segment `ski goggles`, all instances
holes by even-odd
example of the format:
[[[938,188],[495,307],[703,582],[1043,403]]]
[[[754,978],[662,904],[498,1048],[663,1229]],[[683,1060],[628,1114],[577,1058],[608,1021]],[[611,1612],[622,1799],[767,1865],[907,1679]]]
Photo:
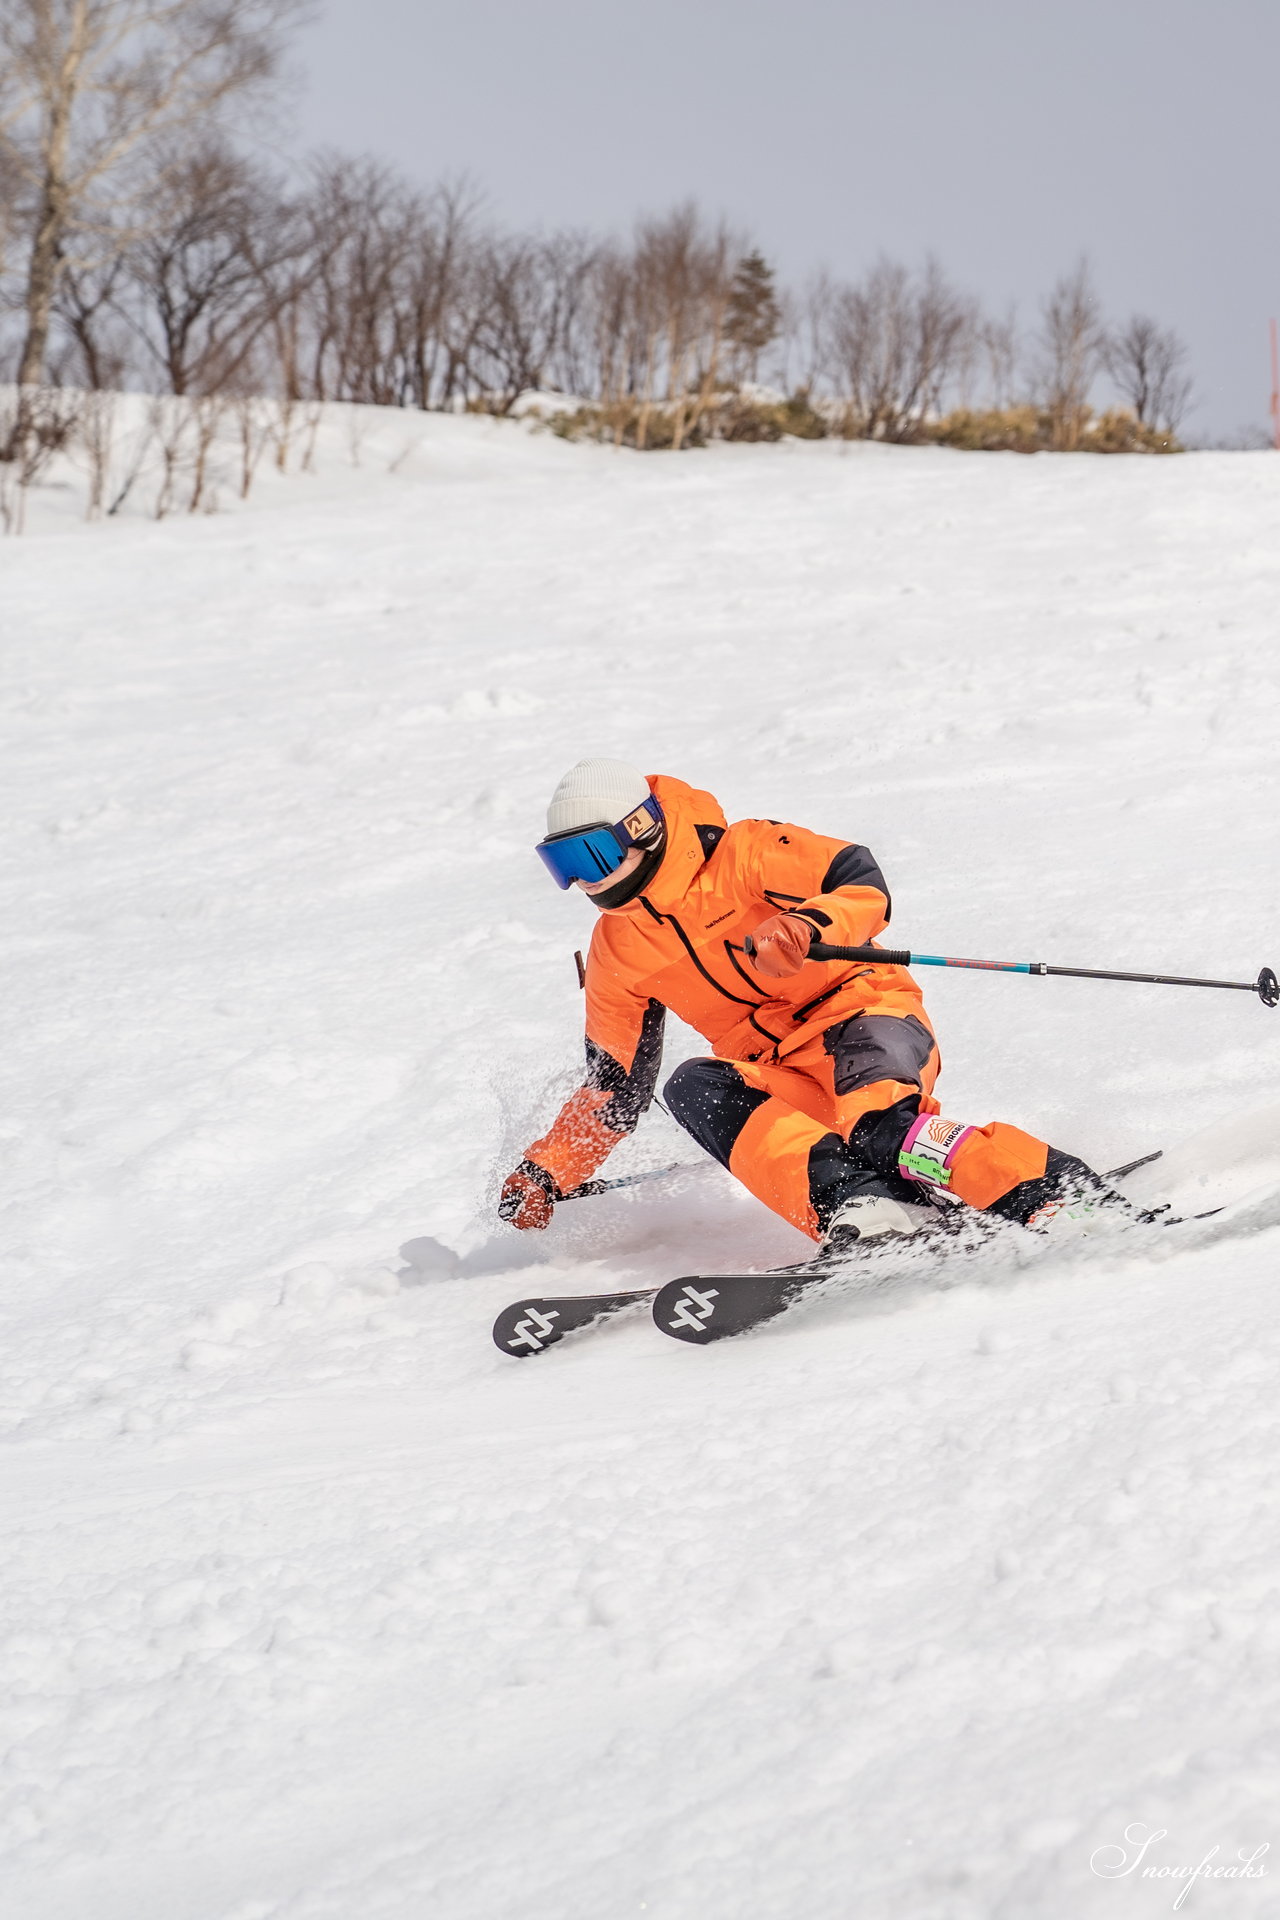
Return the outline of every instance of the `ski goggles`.
[[[620,822],[612,825],[603,823],[548,836],[536,846],[536,852],[560,888],[565,891],[576,881],[599,882],[617,870],[633,846],[651,846],[663,827],[663,815],[658,801],[651,795]]]

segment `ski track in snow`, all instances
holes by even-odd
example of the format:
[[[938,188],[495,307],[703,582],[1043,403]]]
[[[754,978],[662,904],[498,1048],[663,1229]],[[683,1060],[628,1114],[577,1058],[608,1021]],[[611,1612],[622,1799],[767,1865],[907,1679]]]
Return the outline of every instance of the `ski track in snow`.
[[[1277,1315],[1280,1019],[1244,995],[926,973],[949,1115],[1016,1120],[1103,1165],[1166,1146],[1134,1186],[1192,1208],[1259,1195],[1246,1219],[1139,1251],[1120,1245],[827,1298],[742,1342],[688,1350],[631,1316],[525,1364],[492,1349],[489,1322],[509,1299],[799,1257],[804,1244],[714,1169],[564,1207],[536,1241],[493,1221],[497,1182],[575,1082],[582,1012],[571,955],[590,935],[590,908],[553,890],[530,852],[550,785],[573,759],[603,750],[711,787],[729,812],[790,818],[870,844],[894,886],[894,938],[925,950],[1246,977],[1277,960],[1280,464],[1266,455],[1036,459],[822,444],[639,458],[567,446],[513,424],[423,417],[406,458],[404,416],[371,415],[357,473],[336,415],[322,434],[319,475],[262,482],[248,507],[212,518],[83,528],[55,486],[34,500],[29,534],[0,548],[4,1102],[0,1131],[0,1515],[0,1912],[17,1920],[743,1920],[1045,1920],[1170,1912],[1178,1886],[1090,1869],[1134,1825],[1166,1831],[1146,1859],[1169,1865],[1271,1845],[1266,1876],[1196,1885],[1182,1912],[1280,1915],[1280,1326]],[[693,1157],[685,1137],[655,1108],[609,1174]],[[451,1276],[409,1247],[429,1236],[461,1256]],[[678,1029],[667,1064],[701,1046]]]

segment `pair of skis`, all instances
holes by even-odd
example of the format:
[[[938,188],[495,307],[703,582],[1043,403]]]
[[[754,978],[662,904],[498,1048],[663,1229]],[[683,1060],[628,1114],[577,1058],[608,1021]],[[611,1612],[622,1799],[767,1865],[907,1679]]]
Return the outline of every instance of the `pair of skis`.
[[[661,1286],[564,1297],[535,1297],[515,1302],[499,1315],[493,1326],[493,1340],[502,1352],[521,1359],[544,1351],[571,1334],[647,1304],[658,1331],[689,1344],[702,1345],[744,1333],[782,1314],[805,1293],[881,1262],[884,1252],[871,1242],[863,1252],[837,1258],[820,1256],[798,1264],[762,1272],[684,1276]],[[1106,1177],[1117,1181],[1160,1157],[1159,1150],[1112,1170]],[[970,1215],[966,1224],[970,1233],[1000,1233],[995,1224]]]
[[[494,1322],[493,1339],[501,1351],[519,1358],[541,1352],[573,1333],[649,1303],[655,1325],[670,1336],[699,1345],[745,1331],[785,1310],[805,1287],[836,1272],[832,1263],[815,1272],[818,1263],[805,1263],[803,1267],[758,1273],[684,1277],[662,1286],[579,1296],[531,1298],[507,1307]]]

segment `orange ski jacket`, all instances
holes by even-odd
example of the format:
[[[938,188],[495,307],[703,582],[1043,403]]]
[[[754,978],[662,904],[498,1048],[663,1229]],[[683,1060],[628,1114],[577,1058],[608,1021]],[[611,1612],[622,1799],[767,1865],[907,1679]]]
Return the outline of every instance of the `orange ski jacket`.
[[[599,914],[585,967],[587,1081],[565,1105],[548,1133],[529,1147],[525,1158],[545,1171],[563,1194],[590,1176],[651,1103],[661,1060],[664,1016],[667,1008],[705,1037],[720,1059],[781,1062],[821,1031],[873,1006],[880,1013],[913,1015],[927,1024],[918,987],[906,969],[892,965],[807,962],[787,980],[764,980],[755,973],[742,945],[746,936],[779,910],[800,913],[832,944],[865,945],[889,923],[892,903],[883,876],[868,849],[775,820],[748,819],[729,825],[714,797],[670,776],[649,776],[649,786],[663,808],[668,839],[662,863],[643,893],[625,905]]]

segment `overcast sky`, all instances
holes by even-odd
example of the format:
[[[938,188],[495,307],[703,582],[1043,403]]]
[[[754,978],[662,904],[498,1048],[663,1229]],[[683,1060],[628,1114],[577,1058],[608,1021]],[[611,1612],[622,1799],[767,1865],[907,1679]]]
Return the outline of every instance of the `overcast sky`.
[[[493,216],[516,225],[625,231],[638,210],[660,210],[689,194],[750,230],[786,279],[801,279],[818,264],[854,276],[882,250],[912,261],[933,249],[956,280],[998,309],[1013,298],[1029,322],[1046,287],[1085,250],[1110,314],[1143,310],[1178,328],[1191,346],[1200,404],[1187,427],[1211,435],[1268,422],[1268,315],[1280,311],[1280,0],[754,0],[330,0],[301,43],[306,84],[296,113],[300,142],[380,155],[423,183],[464,170],[484,188]]]

